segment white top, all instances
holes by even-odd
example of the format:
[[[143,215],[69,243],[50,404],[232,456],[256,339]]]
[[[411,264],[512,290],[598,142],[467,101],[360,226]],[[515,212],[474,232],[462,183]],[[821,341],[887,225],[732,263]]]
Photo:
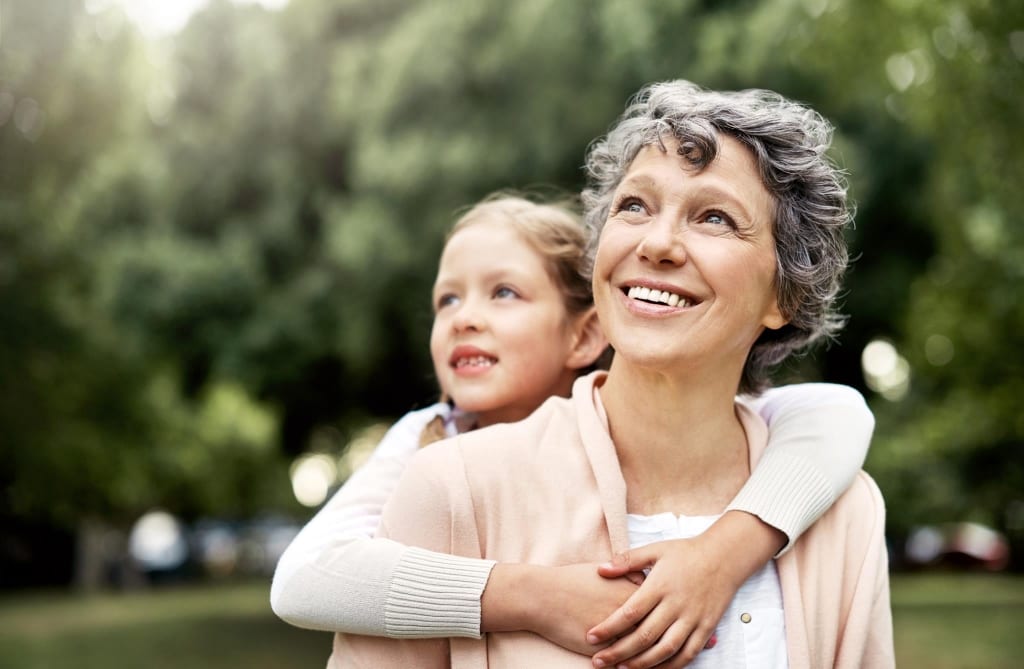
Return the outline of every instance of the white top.
[[[688,666],[692,669],[727,667],[734,669],[788,669],[781,585],[774,561],[770,561],[756,572],[740,587],[715,630],[717,641],[713,648],[702,650]],[[688,538],[701,534],[721,516],[677,516],[666,512],[650,516],[627,514],[630,548],[636,548],[659,541]]]
[[[278,562],[271,589],[271,606],[284,621],[303,628],[398,638],[459,636],[480,637],[480,599],[494,561],[447,555],[404,546],[386,539],[372,539],[386,501],[394,491],[407,461],[419,447],[420,434],[434,416],[444,416],[449,431],[457,428],[450,406],[439,404],[407,414],[391,428],[366,464],[358,470],[297,535]],[[785,533],[791,544],[848,488],[864,461],[875,422],[862,396],[853,388],[831,384],[797,384],[770,390],[755,399],[742,399],[769,424],[769,446],[741,490],[727,509],[745,510]]]

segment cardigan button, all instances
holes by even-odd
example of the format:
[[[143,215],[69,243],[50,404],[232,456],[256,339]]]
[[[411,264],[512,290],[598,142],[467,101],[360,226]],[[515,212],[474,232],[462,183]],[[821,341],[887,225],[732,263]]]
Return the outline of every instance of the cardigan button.
[[[752,619],[751,615],[745,612],[740,615],[740,621],[746,624],[746,623],[750,623]]]

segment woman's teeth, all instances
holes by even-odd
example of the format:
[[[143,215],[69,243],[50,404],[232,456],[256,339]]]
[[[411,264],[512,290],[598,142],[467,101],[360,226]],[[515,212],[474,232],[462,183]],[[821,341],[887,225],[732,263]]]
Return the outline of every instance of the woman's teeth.
[[[628,289],[628,297],[632,299],[637,299],[649,302],[665,304],[672,307],[677,307],[684,308],[688,305],[686,299],[677,294],[666,291],[662,291],[645,287],[635,286]]]

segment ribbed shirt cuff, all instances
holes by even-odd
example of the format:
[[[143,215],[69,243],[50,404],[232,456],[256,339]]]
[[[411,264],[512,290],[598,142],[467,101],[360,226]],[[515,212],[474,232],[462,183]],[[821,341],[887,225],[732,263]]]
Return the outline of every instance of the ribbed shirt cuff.
[[[385,607],[385,625],[387,637],[396,638],[461,637],[481,638],[481,596],[495,562],[435,553],[416,548],[410,548],[404,552],[393,573]]]
[[[828,479],[805,459],[784,453],[773,453],[769,448],[757,464],[750,478],[726,509],[751,513],[766,523],[782,531],[787,537],[787,543],[775,557],[785,554],[808,527],[816,521],[835,502],[835,494]]]

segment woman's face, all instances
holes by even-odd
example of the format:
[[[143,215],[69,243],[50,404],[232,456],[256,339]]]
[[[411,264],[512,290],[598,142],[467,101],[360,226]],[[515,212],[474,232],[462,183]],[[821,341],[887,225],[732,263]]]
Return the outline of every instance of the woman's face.
[[[765,327],[778,328],[785,324],[777,303],[775,288],[776,260],[772,230],[773,199],[762,183],[752,153],[736,140],[722,135],[716,160],[699,172],[677,154],[677,144],[668,142],[664,153],[658,145],[644,147],[634,159],[613,197],[609,218],[602,231],[595,259],[594,292],[601,324],[618,357],[665,371],[680,366],[706,365],[713,370],[740,372],[753,343]]]
[[[433,362],[440,385],[461,409],[476,413],[480,425],[516,421],[530,415],[548,396],[569,394],[577,373],[567,363],[576,337],[576,320],[567,313],[564,295],[550,275],[540,254],[508,226],[484,221],[462,229],[449,240],[443,252],[433,292],[435,314],[430,343]]]

